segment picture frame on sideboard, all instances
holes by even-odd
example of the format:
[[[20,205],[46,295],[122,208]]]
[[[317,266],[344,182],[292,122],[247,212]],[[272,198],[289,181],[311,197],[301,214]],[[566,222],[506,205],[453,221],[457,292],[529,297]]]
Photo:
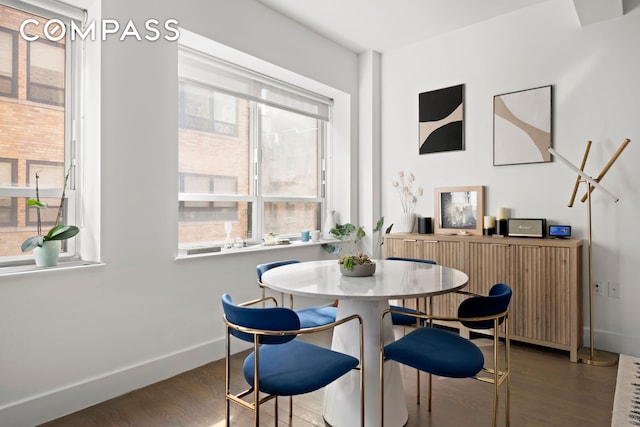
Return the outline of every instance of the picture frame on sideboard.
[[[458,186],[456,187],[449,187],[437,188],[434,190],[435,196],[435,210],[434,233],[437,234],[482,235],[484,208],[484,186]]]

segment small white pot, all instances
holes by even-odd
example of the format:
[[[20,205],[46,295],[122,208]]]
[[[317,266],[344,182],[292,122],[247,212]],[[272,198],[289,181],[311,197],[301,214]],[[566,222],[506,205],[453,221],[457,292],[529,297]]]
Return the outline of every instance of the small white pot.
[[[53,266],[57,265],[58,260],[60,252],[61,245],[59,240],[55,240],[51,241],[47,241],[43,242],[43,246],[34,248],[33,252],[36,265],[40,267]]]
[[[392,229],[392,233],[409,233],[413,232],[415,226],[416,220],[416,213],[404,213],[399,216],[397,220],[394,224]]]

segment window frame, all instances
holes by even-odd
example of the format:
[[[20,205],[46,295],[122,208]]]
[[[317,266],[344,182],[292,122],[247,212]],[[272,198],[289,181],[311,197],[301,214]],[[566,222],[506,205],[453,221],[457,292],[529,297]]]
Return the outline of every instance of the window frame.
[[[18,32],[14,30],[4,27],[0,26],[0,32],[6,32],[12,36],[12,59],[14,59],[12,65],[12,73],[11,77],[0,75],[0,79],[8,80],[10,81],[11,89],[11,93],[0,93],[0,96],[11,98],[18,98],[18,63],[15,59],[18,55]]]
[[[318,132],[317,157],[317,161],[316,170],[318,171],[316,179],[317,185],[317,193],[315,197],[273,196],[266,196],[256,189],[256,203],[260,208],[256,217],[260,215],[259,233],[256,240],[260,240],[262,235],[268,230],[264,230],[266,207],[267,203],[285,203],[289,204],[304,203],[316,203],[318,206],[317,223],[315,229],[320,229],[322,224],[323,218],[322,213],[326,210],[327,198],[326,173],[325,167],[326,163],[328,142],[328,127],[331,123],[320,119],[316,119]],[[258,152],[260,157],[254,158],[254,167],[257,172],[257,176],[255,180],[257,188],[262,188],[262,164],[261,160],[262,154],[262,140],[253,152]],[[286,238],[299,238],[299,233],[293,233],[282,235]],[[258,110],[262,107],[258,104],[256,110]],[[256,135],[259,140],[260,136]]]
[[[80,144],[87,133],[95,134],[93,121],[99,122],[99,117],[89,114],[92,125],[89,129],[84,127],[83,106],[87,99],[88,87],[86,83],[86,46],[89,44],[80,38],[71,39],[69,25],[72,20],[81,26],[78,16],[88,17],[89,12],[67,3],[39,2],[37,6],[24,0],[17,6],[11,3],[1,2],[5,6],[35,15],[45,20],[56,18],[62,20],[67,27],[64,46],[65,54],[64,105],[59,106],[39,100],[35,101],[25,94],[25,100],[35,105],[41,104],[53,109],[64,108],[64,171],[71,171],[65,194],[65,209],[66,221],[70,224],[81,226],[81,216],[78,210],[82,204],[77,200],[80,195],[79,187],[83,164]],[[94,241],[88,239],[85,251],[90,255],[85,258],[80,255],[82,233],[73,239],[65,240],[59,260],[97,259]],[[29,176],[25,185],[0,186],[0,197],[10,197],[15,203],[22,198],[29,199],[35,196],[35,187],[28,185],[34,178]],[[11,267],[26,266],[34,261],[31,252],[19,255],[9,256],[0,256],[0,273],[11,272]],[[42,199],[60,199],[63,188],[41,188],[39,192]],[[91,54],[94,58],[90,60],[92,68],[99,64],[99,58],[95,58],[95,51],[92,47]],[[33,226],[27,220],[24,226],[25,231]],[[62,14],[62,10],[75,14],[75,16]],[[24,74],[28,81],[28,66]],[[48,160],[37,160],[42,164]],[[94,77],[95,82],[100,79]],[[25,159],[26,162],[33,159]]]
[[[67,78],[67,56],[70,51],[67,47],[67,44],[71,42],[70,37],[65,37],[65,45],[60,45],[62,43],[50,41],[41,37],[38,40],[32,41],[27,44],[26,62],[26,99],[33,102],[60,107],[64,107],[67,103],[67,86],[66,88]],[[32,81],[32,48],[36,42],[63,50],[65,58],[65,79],[64,86],[60,88],[42,83],[37,83]],[[61,90],[64,95],[64,99],[61,103],[53,101],[36,96],[32,91],[37,87],[46,90],[50,90],[56,92]]]
[[[183,200],[178,202],[181,214],[179,218],[179,222],[182,221],[182,214],[192,213],[197,214],[201,212],[212,212],[214,216],[213,221],[216,222],[223,222],[226,220],[238,221],[237,209],[238,203],[231,201],[219,201],[197,200]],[[179,173],[180,187],[180,192],[184,194],[208,194],[206,193],[188,193],[184,191],[184,179],[189,176],[208,177],[212,195],[215,190],[215,178],[229,178],[228,176],[220,175],[214,175],[195,173]],[[215,219],[215,213],[225,213],[224,210],[230,208],[235,209],[235,215],[232,217],[226,217],[222,219]],[[196,203],[206,203],[206,206],[187,206],[186,204],[191,202]],[[192,222],[203,222],[208,220],[202,219],[196,219]],[[228,204],[235,204],[235,206],[220,206],[221,203]],[[237,189],[237,178],[235,184]]]
[[[65,172],[64,167],[64,163],[44,160],[36,160],[26,159],[26,169],[27,173],[26,177],[27,181],[27,188],[35,188],[35,182],[34,167],[42,166],[61,167],[63,176]],[[37,227],[37,219],[30,220],[30,213],[33,213],[34,208],[27,208],[25,211],[25,227]],[[54,197],[50,199],[55,201],[53,203],[48,201],[48,206],[46,210],[52,213],[56,213],[59,207],[59,203],[60,197]],[[42,226],[48,229],[55,225],[55,220],[51,221],[48,221],[43,217],[41,221]],[[49,197],[41,197],[41,199],[46,199]],[[65,203],[68,198],[65,196]],[[66,215],[66,205],[64,211]],[[43,215],[41,212],[41,218]]]
[[[16,227],[17,225],[18,210],[17,207],[17,199],[12,197],[8,198],[12,201],[8,207],[4,207],[0,206],[0,209],[3,209],[9,211],[8,218],[9,218],[8,222],[0,222],[0,227]],[[18,159],[6,158],[0,158],[0,163],[6,163],[10,165],[11,180],[14,182],[17,180],[18,173],[17,169],[18,165]]]

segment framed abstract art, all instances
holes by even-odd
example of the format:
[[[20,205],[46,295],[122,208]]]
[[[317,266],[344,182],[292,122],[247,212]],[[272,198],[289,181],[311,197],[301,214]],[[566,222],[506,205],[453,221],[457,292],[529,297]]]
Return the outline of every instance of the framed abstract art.
[[[424,154],[448,151],[464,150],[464,85],[461,85],[425,92],[419,94],[419,154]]]
[[[545,86],[532,89],[508,93],[494,96],[494,166],[532,163],[551,162],[551,154],[546,150],[552,144],[552,86]]]

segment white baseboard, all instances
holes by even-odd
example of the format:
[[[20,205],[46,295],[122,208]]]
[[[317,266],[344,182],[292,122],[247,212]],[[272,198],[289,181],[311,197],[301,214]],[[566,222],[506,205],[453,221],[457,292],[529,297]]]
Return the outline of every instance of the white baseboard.
[[[224,358],[225,340],[223,338],[201,344],[153,359],[115,371],[107,373],[37,395],[30,396],[24,399],[0,407],[0,426],[7,427],[31,427],[66,415],[143,387],[163,380],[219,359]],[[241,345],[236,349],[234,345],[234,352],[242,350]]]
[[[621,354],[636,356],[640,357],[640,337],[613,332],[594,329],[594,338],[595,348],[601,350]],[[588,348],[590,336],[588,328],[584,328],[583,343]]]

